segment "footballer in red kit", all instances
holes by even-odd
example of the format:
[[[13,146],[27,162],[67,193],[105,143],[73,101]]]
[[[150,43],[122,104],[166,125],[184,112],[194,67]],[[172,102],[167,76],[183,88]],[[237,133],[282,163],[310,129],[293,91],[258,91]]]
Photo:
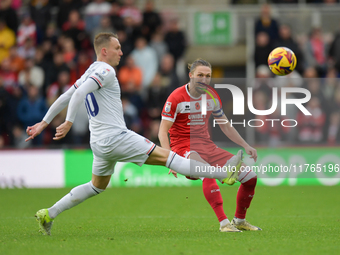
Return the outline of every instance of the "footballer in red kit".
[[[189,65],[190,73],[189,71],[190,82],[178,88],[172,92],[165,103],[162,113],[162,119],[159,131],[159,139],[162,147],[170,149],[181,156],[203,162],[215,166],[222,166],[236,157],[229,152],[218,147],[210,138],[208,127],[208,122],[211,115],[216,119],[227,119],[223,111],[221,99],[216,92],[210,85],[211,75],[212,69],[210,63],[202,59],[198,59]],[[239,232],[243,230],[251,230],[256,231],[262,229],[252,225],[244,218],[254,195],[257,179],[256,175],[249,167],[242,163],[242,169],[238,173],[237,180],[241,183],[236,200],[237,205],[235,216],[231,222],[228,219],[224,212],[223,205],[223,201],[219,187],[215,179],[201,178],[204,196],[214,211],[220,223],[220,232]],[[257,153],[255,149],[248,145],[230,123],[219,125],[224,134],[231,140],[244,148],[246,152],[256,161],[257,157]],[[170,172],[177,178],[177,173],[171,169]],[[170,141],[169,143],[168,132],[170,135]],[[204,95],[205,100],[201,100]]]

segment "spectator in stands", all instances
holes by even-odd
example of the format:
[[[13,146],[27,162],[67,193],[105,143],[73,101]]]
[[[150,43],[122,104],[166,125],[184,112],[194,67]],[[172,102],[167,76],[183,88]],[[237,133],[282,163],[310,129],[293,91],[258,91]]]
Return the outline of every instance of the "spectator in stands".
[[[143,15],[143,33],[144,35],[147,39],[149,41],[151,37],[151,35],[155,33],[162,25],[162,21],[158,13],[158,12],[155,11],[153,1],[149,0],[146,2],[145,9]]]
[[[148,113],[149,117],[153,120],[160,120],[161,112],[169,94],[169,92],[165,86],[162,86],[162,77],[160,73],[156,73],[156,74],[152,82],[148,88],[147,105]]]
[[[68,0],[61,0],[59,5],[57,17],[57,26],[58,28],[62,28],[62,27],[67,20],[69,19],[69,15],[71,11],[76,10],[80,10],[82,6],[82,1]]]
[[[10,69],[13,71],[17,74],[22,70],[24,69],[25,65],[25,60],[18,55],[17,48],[18,47],[14,46],[10,48],[9,60],[10,62]]]
[[[10,106],[10,100],[11,96],[4,86],[4,82],[2,77],[0,74],[0,136],[5,133],[9,133],[11,129],[11,125],[10,124],[11,120],[11,116]]]
[[[270,99],[272,98],[272,90],[276,85],[276,84],[272,78],[272,74],[267,65],[261,65],[256,68],[256,79],[254,79],[252,86],[255,92],[256,91],[260,91],[264,92],[266,96]]]
[[[141,90],[142,82],[142,72],[140,68],[135,65],[134,59],[130,56],[129,55],[126,59],[126,64],[120,68],[119,72],[118,73],[118,78],[121,88],[122,93],[133,90],[134,91],[139,91]]]
[[[60,72],[65,71],[69,72],[70,71],[66,64],[64,63],[63,56],[62,52],[56,52],[53,57],[53,64],[52,64],[50,69],[47,73],[48,76],[46,77],[47,81],[46,82],[48,85],[53,83],[57,81],[58,77]]]
[[[77,59],[77,52],[74,46],[74,43],[72,39],[66,37],[63,42],[62,48],[63,58],[64,62],[70,69],[75,68],[76,63]]]
[[[298,127],[299,131],[298,137],[299,141],[307,143],[318,143],[323,141],[323,128],[326,120],[326,116],[320,105],[320,102],[318,98],[313,96],[307,104],[306,106],[307,110],[313,115],[305,115],[300,111],[298,112],[297,121],[299,123]]]
[[[6,58],[1,62],[0,69],[0,75],[1,81],[3,88],[7,90],[9,93],[13,93],[14,90],[17,85],[17,73],[12,70],[11,67],[11,63],[9,59],[10,58]]]
[[[270,45],[270,39],[267,33],[265,32],[259,32],[256,36],[255,55],[254,54],[255,62],[255,66],[257,67],[261,65],[268,65],[268,57],[270,53],[273,49],[273,47],[274,46]]]
[[[75,145],[84,145],[88,146],[89,138],[89,132],[88,123],[89,121],[87,112],[85,106],[85,104],[82,104],[79,108],[79,109],[76,116],[74,124],[73,123],[71,131],[72,135],[72,143]]]
[[[119,14],[120,10],[120,6],[118,2],[113,2],[111,5],[110,13],[109,13],[111,21],[112,26],[113,26],[116,31],[123,30],[124,30],[124,25],[122,17]]]
[[[308,67],[314,67],[317,69],[319,76],[324,76],[326,71],[327,66],[326,65],[326,46],[324,41],[322,32],[320,28],[313,28],[310,35],[309,39],[306,43],[305,47],[304,48],[304,54],[307,68]]]
[[[161,61],[164,55],[168,52],[168,48],[165,42],[164,41],[164,37],[162,33],[160,32],[156,32],[152,34],[150,43],[150,47],[154,49],[157,55],[158,63],[161,63]]]
[[[38,87],[32,86],[28,86],[27,96],[20,100],[18,107],[18,117],[24,127],[32,125],[37,122],[41,120],[44,116],[47,110],[46,104],[44,98],[39,95],[39,91]],[[41,144],[42,142],[42,135],[41,138],[35,139],[33,140],[33,144]]]
[[[327,71],[325,79],[324,78],[323,83],[322,85],[326,101],[330,103],[333,98],[334,94],[337,87],[337,81],[338,83],[337,76],[338,74],[335,68],[333,67],[329,67]]]
[[[175,60],[175,67],[177,62],[181,57],[182,57],[185,51],[186,47],[186,43],[185,36],[183,32],[179,30],[178,19],[174,19],[170,21],[169,30],[166,34],[164,39],[168,47],[169,51],[173,56]]]
[[[134,0],[125,0],[123,5],[119,12],[119,14],[124,20],[127,16],[128,17],[132,18],[132,22],[134,26],[140,26],[142,22],[142,17],[143,19],[141,12],[135,5]]]
[[[4,0],[0,1],[0,19],[1,19],[5,22],[6,26],[10,29],[15,33],[17,33],[18,25],[19,23],[16,11],[11,7],[11,0]],[[0,37],[1,39],[1,35]]]
[[[37,40],[39,44],[42,42],[46,28],[50,21],[52,16],[51,13],[51,7],[50,2],[52,1],[46,0],[40,0],[38,1],[30,1],[30,13],[32,18],[36,25],[37,33]]]
[[[157,55],[155,51],[150,47],[147,44],[146,38],[140,37],[136,40],[135,46],[136,46],[131,55],[135,62],[137,67],[139,67],[142,71],[143,76],[142,83],[142,89],[144,92],[147,87],[152,81],[157,71],[158,67]]]
[[[14,32],[8,27],[7,26],[5,21],[1,16],[0,19],[0,65],[2,61],[9,56],[9,49],[13,46],[14,46],[16,38]]]
[[[85,7],[84,12],[84,18],[86,25],[86,31],[89,33],[93,33],[91,32],[101,25],[100,24],[100,23],[102,16],[109,15],[111,7],[109,3],[104,0],[94,0],[96,1],[92,1]]]
[[[78,54],[78,59],[76,64],[74,68],[71,69],[70,74],[70,84],[74,84],[79,77],[85,72],[92,63],[91,58],[90,60],[89,54],[85,51],[80,51]]]
[[[25,62],[25,69],[20,72],[18,78],[19,85],[23,87],[27,91],[28,87],[33,86],[39,89],[41,89],[44,83],[45,75],[43,69],[40,67],[36,66],[33,58],[27,58]]]
[[[133,40],[132,40],[129,38],[124,30],[121,30],[117,32],[118,37],[121,45],[122,51],[124,53],[121,57],[120,63],[117,68],[118,68],[118,70],[123,66],[125,65],[126,58],[128,57],[133,50],[134,49],[134,45]]]
[[[141,121],[139,117],[137,108],[130,102],[128,98],[123,95],[122,96],[121,98],[122,102],[124,118],[127,128],[136,132],[137,133],[141,134],[142,132],[142,128]]]
[[[27,38],[31,38],[35,46],[37,39],[36,23],[35,25],[34,21],[31,18],[29,13],[24,13],[22,21],[18,29],[17,40],[17,45],[19,46],[23,46]]]
[[[28,37],[25,41],[23,46],[18,47],[18,54],[21,58],[25,59],[30,58],[34,58],[36,49],[34,45],[34,40],[33,42],[32,38]]]
[[[30,140],[29,143],[26,143],[25,140],[27,137],[27,135],[24,128],[23,127],[20,123],[18,123],[14,125],[12,132],[13,140],[15,148],[20,149],[24,149],[29,147],[30,146],[32,142]]]
[[[132,16],[126,16],[123,18],[124,30],[127,36],[127,39],[135,44],[136,39],[142,36],[142,33],[141,26],[135,23]]]
[[[286,47],[292,50],[295,54],[297,59],[298,59],[296,69],[298,72],[302,73],[304,69],[304,57],[302,52],[300,48],[295,40],[292,35],[291,29],[288,25],[284,24],[280,26],[279,31],[279,37],[275,42],[273,46],[275,46],[272,48],[281,47]]]
[[[165,54],[162,59],[160,67],[161,81],[163,87],[167,88],[169,94],[174,90],[184,84],[180,84],[180,82],[175,70],[175,62],[174,57],[170,54]]]
[[[327,134],[327,141],[329,145],[334,145],[339,143],[340,141],[340,113],[337,108],[337,111],[331,113],[330,117],[330,121]]]
[[[78,51],[83,48],[83,44],[88,42],[85,41],[88,39],[87,35],[85,31],[85,21],[81,20],[79,12],[76,10],[72,10],[69,15],[69,18],[67,22],[63,24],[62,28],[63,32],[63,34],[67,37],[71,37],[74,42],[75,47]]]
[[[329,51],[329,57],[331,61],[332,65],[333,63],[338,73],[340,73],[340,31],[338,31],[335,35],[333,40],[330,46]]]
[[[111,20],[109,16],[105,15],[106,16],[102,16],[100,21],[100,25],[93,30],[93,32],[91,32],[91,41],[93,41],[95,37],[95,35],[101,32],[117,33],[111,24]]]
[[[266,4],[263,4],[261,8],[261,12],[260,17],[256,20],[255,25],[255,37],[258,33],[262,32],[266,32],[269,36],[271,44],[275,42],[279,37],[279,28],[278,23],[271,15],[271,10],[270,5]]]
[[[53,103],[58,97],[69,89],[72,85],[70,82],[70,76],[68,71],[61,71],[58,76],[58,80],[54,83],[48,86],[46,96],[47,103],[49,107],[53,104]],[[63,117],[66,117],[66,111],[63,111]]]
[[[52,45],[54,45],[58,42],[57,41],[58,36],[56,26],[54,23],[49,23],[47,26],[45,33],[45,35],[44,39],[42,43],[46,41],[50,41]]]
[[[22,6],[22,0],[12,0],[11,7],[12,8],[16,11],[18,11]]]

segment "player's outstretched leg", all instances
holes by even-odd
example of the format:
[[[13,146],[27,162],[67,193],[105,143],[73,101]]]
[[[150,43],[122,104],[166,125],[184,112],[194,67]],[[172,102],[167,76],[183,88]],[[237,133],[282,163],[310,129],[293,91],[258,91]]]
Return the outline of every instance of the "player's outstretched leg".
[[[240,173],[238,179],[241,183],[240,187],[237,194],[237,200],[236,198],[237,203],[235,216],[231,223],[233,225],[240,230],[244,230],[257,231],[262,229],[256,226],[252,225],[247,221],[245,219],[247,210],[249,207],[255,193],[255,189],[257,181],[257,177],[255,173],[251,170],[249,166],[243,165],[245,167]]]
[[[100,189],[94,186],[91,182],[81,185],[74,188],[66,195],[51,207],[47,209],[41,209],[36,213],[36,217],[39,224],[40,230],[44,235],[50,235],[53,222],[54,218],[56,218],[60,213],[77,205],[89,198],[99,194],[104,191],[104,189]]]
[[[40,229],[39,231],[43,233],[45,235],[49,235],[51,234],[51,230],[53,222],[53,218],[52,220],[49,216],[48,209],[40,209],[35,215],[36,219],[39,224]]]

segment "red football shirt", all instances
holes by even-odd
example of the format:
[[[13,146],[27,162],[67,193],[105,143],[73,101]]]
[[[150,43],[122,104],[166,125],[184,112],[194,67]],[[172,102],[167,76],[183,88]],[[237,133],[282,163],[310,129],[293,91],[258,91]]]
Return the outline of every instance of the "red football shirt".
[[[190,147],[190,143],[198,143],[210,140],[210,136],[208,130],[208,123],[210,115],[212,114],[216,117],[220,117],[223,115],[222,104],[220,98],[216,92],[210,87],[206,89],[210,92],[206,94],[207,98],[206,103],[206,115],[202,115],[202,94],[200,97],[196,98],[190,95],[188,88],[188,84],[186,84],[173,91],[168,98],[163,108],[162,115],[162,119],[173,122],[173,124],[169,131],[170,135],[170,148],[177,147],[177,148],[184,147]]]

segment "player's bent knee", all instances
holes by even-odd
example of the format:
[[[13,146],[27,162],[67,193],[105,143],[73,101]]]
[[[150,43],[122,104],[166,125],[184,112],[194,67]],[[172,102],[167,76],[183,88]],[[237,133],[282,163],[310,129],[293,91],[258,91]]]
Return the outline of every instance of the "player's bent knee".
[[[242,166],[239,173],[238,180],[239,182],[244,183],[250,180],[251,179],[256,179],[257,181],[257,174],[251,170],[251,168],[243,163],[242,162]]]
[[[107,176],[99,176],[92,174],[92,185],[96,188],[103,190],[105,190],[107,187],[110,181],[111,177],[111,175]]]
[[[148,159],[146,160],[145,164],[156,165],[161,165],[165,166],[168,158],[169,156],[170,150],[157,146],[156,147],[150,155]]]

